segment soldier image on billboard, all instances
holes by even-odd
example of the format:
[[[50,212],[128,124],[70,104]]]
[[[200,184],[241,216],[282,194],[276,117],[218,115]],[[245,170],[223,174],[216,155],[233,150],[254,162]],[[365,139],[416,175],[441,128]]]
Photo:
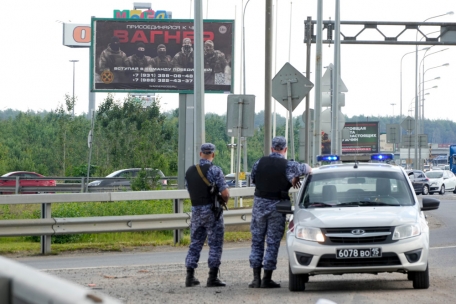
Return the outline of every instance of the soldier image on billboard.
[[[123,71],[117,71],[113,68],[118,67],[124,67],[126,63],[127,56],[120,48],[120,41],[118,37],[114,36],[111,39],[111,40],[106,49],[102,51],[99,60],[99,71],[102,82],[107,83],[113,82],[115,83],[122,82],[124,77]]]
[[[129,67],[147,67],[152,59],[150,56],[146,56],[145,54],[146,52],[146,48],[144,43],[139,41],[136,45],[134,54],[126,58],[126,66]]]
[[[166,47],[164,44],[160,44],[157,48],[157,56],[151,59],[150,64],[152,68],[171,68],[173,67],[172,58],[168,55],[167,54]]]
[[[205,84],[225,84],[225,69],[227,65],[227,61],[225,57],[224,53],[218,50],[214,50],[214,42],[211,40],[207,40],[204,45],[204,66]]]
[[[174,57],[172,62],[173,64],[173,70],[177,72],[183,72],[185,68],[186,69],[192,69],[193,71],[194,65],[194,58],[193,51],[192,42],[190,38],[184,38],[183,40],[183,44],[180,52],[177,53]]]

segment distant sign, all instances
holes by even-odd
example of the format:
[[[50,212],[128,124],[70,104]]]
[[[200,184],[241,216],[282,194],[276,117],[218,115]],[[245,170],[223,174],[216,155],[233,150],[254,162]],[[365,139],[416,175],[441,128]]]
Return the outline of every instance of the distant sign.
[[[91,43],[91,28],[89,24],[64,23],[63,24],[63,45],[70,47],[76,48],[83,47],[90,47]]]
[[[160,10],[155,11],[151,9],[145,10],[141,10],[137,9],[135,10],[114,10],[113,13],[113,18],[122,19],[172,19],[172,12],[168,11]]]
[[[343,139],[342,144],[342,154],[355,153],[379,153],[379,133],[378,122],[345,122],[345,128],[349,129],[350,133],[350,137],[347,139]]]
[[[140,19],[106,19],[92,18],[91,91],[96,92],[158,92],[181,93],[193,93],[194,85],[194,24],[192,20]],[[205,42],[211,40],[212,52],[206,52],[204,59],[204,84],[205,92],[220,93],[233,92],[231,62],[234,58],[234,20],[229,20],[203,21],[203,38]],[[184,39],[189,41],[185,49],[183,45]]]

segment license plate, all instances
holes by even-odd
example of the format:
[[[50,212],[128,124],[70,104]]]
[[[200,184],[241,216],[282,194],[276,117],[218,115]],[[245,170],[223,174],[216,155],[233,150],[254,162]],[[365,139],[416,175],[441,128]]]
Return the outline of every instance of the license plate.
[[[336,258],[340,259],[355,258],[377,258],[382,256],[382,253],[381,248],[377,247],[373,248],[355,249],[345,248],[347,249],[337,249],[336,252]]]

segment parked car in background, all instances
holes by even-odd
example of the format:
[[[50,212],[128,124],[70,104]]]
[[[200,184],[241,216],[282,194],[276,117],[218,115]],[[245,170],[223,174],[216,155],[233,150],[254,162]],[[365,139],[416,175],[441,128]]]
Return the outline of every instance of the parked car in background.
[[[19,177],[19,187],[56,187],[56,180],[46,180],[44,176],[38,173],[29,171],[15,171],[11,172],[5,174],[0,177],[0,194],[11,194],[15,193],[10,190],[5,192],[1,187],[16,187],[16,177]],[[48,193],[48,191],[41,191],[37,192],[20,192],[24,194],[29,194]],[[7,177],[7,179],[3,178]]]
[[[419,170],[406,170],[408,176],[411,181],[414,188],[416,194],[420,194],[427,195],[429,194],[430,186],[430,181],[423,171]]]
[[[127,188],[131,188],[131,180],[137,177],[138,173],[143,169],[140,168],[130,168],[126,169],[123,169],[113,172],[106,176],[106,179],[102,179],[93,181],[88,184],[89,189],[93,189],[107,187],[111,188],[112,187]],[[150,171],[150,173],[156,172],[160,178],[159,183],[163,186],[167,186],[167,180],[163,178],[165,178],[165,176],[161,170],[149,168],[145,168],[146,171]]]
[[[456,193],[456,177],[451,171],[447,170],[437,170],[433,171],[428,171],[426,174],[430,181],[430,187],[429,194],[438,193],[442,195],[447,191],[453,191],[453,193]]]
[[[423,167],[423,171],[426,172],[431,170],[431,169],[430,165],[424,165]]]
[[[225,175],[225,177],[228,187],[235,187],[235,173],[232,173]],[[246,175],[246,179],[242,180],[239,180],[240,187],[247,187],[247,178],[251,177],[250,176],[250,172],[247,172]],[[251,183],[250,182],[250,187],[252,187],[255,185]]]
[[[444,170],[450,170],[450,165],[445,165],[444,168]]]

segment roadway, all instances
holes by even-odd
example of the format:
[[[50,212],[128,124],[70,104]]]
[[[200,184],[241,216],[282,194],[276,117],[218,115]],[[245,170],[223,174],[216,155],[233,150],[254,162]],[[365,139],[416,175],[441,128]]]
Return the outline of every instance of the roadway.
[[[246,287],[251,280],[251,271],[248,260],[250,250],[248,242],[240,243],[230,243],[225,245],[221,270],[221,277],[229,285],[225,288],[204,288],[207,275],[207,247],[203,251],[196,274],[203,286],[192,288],[184,288],[185,272],[184,262],[187,248],[165,247],[155,247],[146,252],[141,251],[114,253],[83,253],[54,256],[15,258],[17,261],[114,297],[128,303],[203,303],[217,302],[228,303],[275,303],[279,302],[298,303],[316,303],[320,298],[328,299],[337,303],[382,303],[413,302],[417,303],[456,302],[456,294],[454,290],[454,279],[456,275],[456,237],[454,233],[456,229],[456,195],[448,193],[443,196],[432,196],[441,199],[441,204],[438,210],[427,212],[431,233],[430,267],[431,287],[426,290],[416,290],[403,274],[381,274],[377,275],[357,274],[339,276],[325,275],[311,277],[304,293],[292,293],[288,291],[288,269],[285,245],[281,247],[279,254],[278,269],[274,272],[273,279],[282,284],[282,288],[274,290],[250,289]]]

